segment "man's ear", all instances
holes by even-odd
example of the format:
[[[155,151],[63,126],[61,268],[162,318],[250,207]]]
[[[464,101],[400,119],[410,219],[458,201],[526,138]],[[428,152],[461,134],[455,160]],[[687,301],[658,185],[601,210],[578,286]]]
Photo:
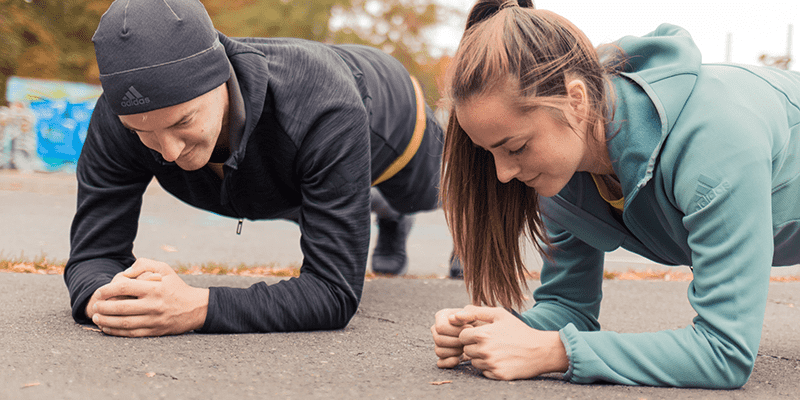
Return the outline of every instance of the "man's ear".
[[[566,86],[569,108],[572,113],[577,119],[578,124],[588,119],[589,107],[589,103],[587,89],[585,83],[581,80],[576,78],[568,82]]]

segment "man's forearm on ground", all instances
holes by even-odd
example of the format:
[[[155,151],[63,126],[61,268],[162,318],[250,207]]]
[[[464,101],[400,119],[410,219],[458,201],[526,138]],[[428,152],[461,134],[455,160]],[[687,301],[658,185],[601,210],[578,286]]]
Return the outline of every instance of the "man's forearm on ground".
[[[348,285],[336,285],[325,282],[311,274],[301,274],[300,277],[287,280],[271,285],[261,282],[246,288],[210,287],[208,311],[204,326],[198,331],[209,333],[264,332],[284,332],[338,329],[345,327],[357,310],[363,284],[363,273],[360,282],[353,282]]]
[[[64,278],[69,291],[72,309],[72,315],[74,320],[78,323],[91,323],[91,318],[85,314],[86,307],[91,297],[98,288],[112,281],[113,277],[118,273],[128,267],[117,261],[105,259],[87,260],[77,264],[68,264],[64,273]]]

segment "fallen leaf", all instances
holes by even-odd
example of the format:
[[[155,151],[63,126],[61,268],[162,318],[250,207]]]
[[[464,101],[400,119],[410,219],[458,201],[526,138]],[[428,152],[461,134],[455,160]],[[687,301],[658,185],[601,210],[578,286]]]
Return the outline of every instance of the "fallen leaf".
[[[443,381],[438,381],[430,382],[431,385],[442,385],[452,383],[452,381],[450,380],[447,380]]]
[[[40,384],[39,382],[31,382],[33,383],[28,383],[23,385],[22,387],[23,389],[26,388],[37,386],[41,385]]]
[[[147,372],[145,375],[149,378],[151,378],[155,376],[157,374],[154,372]]]

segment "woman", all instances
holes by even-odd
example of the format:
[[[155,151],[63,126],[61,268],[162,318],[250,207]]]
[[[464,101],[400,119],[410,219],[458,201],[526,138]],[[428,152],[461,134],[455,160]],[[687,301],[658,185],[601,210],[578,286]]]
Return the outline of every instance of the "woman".
[[[742,387],[752,371],[760,340],[771,266],[800,264],[800,159],[800,74],[759,67],[700,64],[701,55],[686,31],[668,24],[643,37],[627,37],[596,50],[582,32],[556,13],[533,9],[529,1],[480,0],[471,10],[466,31],[449,70],[449,99],[452,111],[444,148],[442,194],[444,207],[474,306],[440,311],[432,328],[439,368],[450,368],[467,358],[490,379],[521,379],[559,370],[572,383],[603,381],[634,385],[729,388]],[[604,254],[620,246],[662,264],[692,266],[694,277],[687,294],[698,316],[685,329],[625,335],[598,329]],[[534,291],[535,305],[516,318],[508,310],[523,304],[524,272],[518,241],[524,232],[544,255],[540,287]]]

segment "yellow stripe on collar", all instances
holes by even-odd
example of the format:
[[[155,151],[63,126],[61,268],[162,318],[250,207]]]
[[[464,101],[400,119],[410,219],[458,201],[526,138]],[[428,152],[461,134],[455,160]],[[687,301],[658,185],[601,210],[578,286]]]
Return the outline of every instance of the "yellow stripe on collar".
[[[624,196],[618,199],[612,200],[607,186],[600,175],[592,174],[591,175],[601,197],[614,208],[623,212],[624,208],[624,204],[625,200]]]

